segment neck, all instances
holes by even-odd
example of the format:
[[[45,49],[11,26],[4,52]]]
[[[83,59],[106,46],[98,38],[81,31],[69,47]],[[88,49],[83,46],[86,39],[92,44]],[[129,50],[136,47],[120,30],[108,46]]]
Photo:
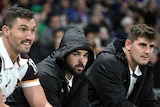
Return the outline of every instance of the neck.
[[[69,73],[66,73],[66,77],[70,80],[71,79],[73,75]]]
[[[124,48],[124,52],[126,56],[128,64],[130,67],[132,71],[134,71],[137,65],[138,64],[134,63],[133,59],[132,59],[129,51]]]
[[[5,47],[10,58],[13,63],[16,61],[19,55],[20,54],[13,51],[11,50],[13,50],[8,43],[6,39],[8,38],[5,38],[3,35],[2,38],[4,46]]]

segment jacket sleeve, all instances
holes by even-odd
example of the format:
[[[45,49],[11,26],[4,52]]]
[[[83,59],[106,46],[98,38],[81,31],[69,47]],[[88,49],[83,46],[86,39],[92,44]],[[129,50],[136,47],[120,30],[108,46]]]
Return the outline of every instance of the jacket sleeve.
[[[124,75],[124,68],[123,68],[121,63],[111,59],[109,59],[113,61],[105,61],[103,60],[95,62],[89,73],[87,75],[89,82],[94,89],[99,99],[103,106],[104,107],[109,107],[107,106],[114,107],[136,107],[136,106],[126,99],[126,90],[124,86],[123,73]]]
[[[41,72],[41,70],[39,74],[40,82],[45,92],[47,99],[51,105],[53,105],[55,107],[61,107],[61,104],[59,98],[58,99],[58,94],[59,88],[57,79],[53,76],[52,76],[49,74],[45,72]]]

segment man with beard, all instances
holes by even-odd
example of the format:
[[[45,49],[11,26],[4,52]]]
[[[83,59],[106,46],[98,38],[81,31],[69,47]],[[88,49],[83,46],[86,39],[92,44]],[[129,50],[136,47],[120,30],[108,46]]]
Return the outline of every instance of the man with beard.
[[[93,51],[91,47],[88,43],[83,32],[79,29],[74,27],[72,27],[67,30],[66,30],[62,39],[59,47],[57,51],[53,51],[50,55],[37,65],[39,72],[40,81],[45,92],[47,98],[50,103],[56,107],[90,107],[90,105],[88,99],[88,87],[85,75],[84,74],[88,67],[90,67],[94,60],[94,55]]]

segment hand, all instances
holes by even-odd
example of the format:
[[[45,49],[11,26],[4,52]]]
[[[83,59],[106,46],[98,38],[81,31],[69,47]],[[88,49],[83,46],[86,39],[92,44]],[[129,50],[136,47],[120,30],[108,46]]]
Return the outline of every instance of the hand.
[[[0,107],[10,107],[4,103],[3,100],[2,94],[2,90],[0,88]]]

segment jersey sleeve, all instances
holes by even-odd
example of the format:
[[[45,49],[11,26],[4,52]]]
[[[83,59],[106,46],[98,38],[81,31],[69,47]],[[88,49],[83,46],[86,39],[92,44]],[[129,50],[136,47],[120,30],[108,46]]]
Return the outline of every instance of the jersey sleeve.
[[[27,61],[28,67],[28,68],[25,75],[22,80],[21,82],[21,86],[22,88],[27,87],[35,86],[40,85],[39,79],[37,74],[38,72],[38,70],[35,64],[32,59],[29,58],[28,63]]]

